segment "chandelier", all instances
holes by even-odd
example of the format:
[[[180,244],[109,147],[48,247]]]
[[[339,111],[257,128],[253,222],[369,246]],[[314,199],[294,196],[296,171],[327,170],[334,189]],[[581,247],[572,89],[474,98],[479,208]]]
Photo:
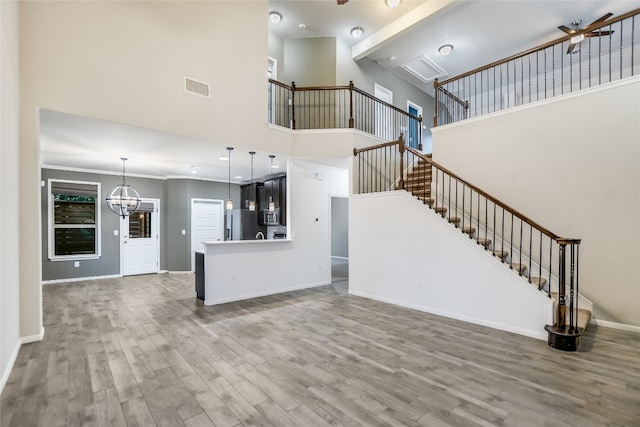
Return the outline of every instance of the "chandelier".
[[[125,163],[128,159],[125,157],[121,157],[123,165],[122,168],[122,183],[115,188],[106,199],[107,207],[114,213],[120,216],[124,219],[128,216],[137,211],[140,206],[141,200],[136,190],[126,183],[125,174]]]

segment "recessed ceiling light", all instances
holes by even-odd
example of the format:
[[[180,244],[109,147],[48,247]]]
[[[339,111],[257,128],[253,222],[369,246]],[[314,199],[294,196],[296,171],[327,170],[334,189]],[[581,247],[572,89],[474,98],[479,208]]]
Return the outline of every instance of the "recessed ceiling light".
[[[228,157],[222,156],[218,158],[220,159],[218,160],[224,161],[228,161],[229,159]]]
[[[388,7],[393,9],[397,7],[398,7],[402,0],[385,0],[385,4],[386,3]]]
[[[271,168],[276,169],[280,168],[279,167],[278,165],[272,165]]]
[[[189,172],[192,174],[198,174],[198,171],[194,169],[193,169]]]
[[[300,24],[299,25],[299,29],[306,29],[306,25],[302,23]]]
[[[364,31],[365,30],[361,27],[353,27],[350,32],[353,38],[358,39],[363,35]]]
[[[445,56],[449,55],[453,50],[455,48],[450,44],[445,44],[438,49],[438,53],[439,51],[440,55]]]
[[[394,56],[392,56],[388,59],[392,62],[395,61],[396,57]]]
[[[242,179],[242,176],[238,175],[237,175],[233,178],[238,179]]]
[[[276,11],[272,11],[270,12],[269,13],[269,20],[274,24],[278,24],[282,19],[282,14]]]

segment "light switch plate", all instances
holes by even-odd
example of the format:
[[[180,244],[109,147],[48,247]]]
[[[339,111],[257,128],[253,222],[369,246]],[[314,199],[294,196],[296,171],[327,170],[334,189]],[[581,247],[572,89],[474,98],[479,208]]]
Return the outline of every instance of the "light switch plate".
[[[114,236],[118,236],[119,235],[119,231],[118,230],[114,230],[113,233]]]
[[[186,235],[186,230],[184,229],[182,229],[181,232],[182,235]]]

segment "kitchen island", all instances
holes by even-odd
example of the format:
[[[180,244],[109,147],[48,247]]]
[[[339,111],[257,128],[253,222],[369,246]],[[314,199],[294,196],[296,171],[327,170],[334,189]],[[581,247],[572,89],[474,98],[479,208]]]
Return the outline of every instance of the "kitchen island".
[[[326,276],[326,280],[319,282],[309,282],[315,279],[301,266],[297,259],[300,255],[296,251],[297,241],[290,239],[271,239],[269,240],[247,240],[204,242],[204,273],[205,277],[204,292],[204,305],[213,305],[274,294],[322,285],[330,283],[330,273]]]

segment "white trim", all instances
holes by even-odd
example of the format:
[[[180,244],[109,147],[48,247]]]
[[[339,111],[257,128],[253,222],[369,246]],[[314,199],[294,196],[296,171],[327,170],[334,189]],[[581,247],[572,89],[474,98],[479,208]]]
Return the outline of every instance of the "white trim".
[[[22,337],[20,339],[21,344],[26,344],[40,341],[44,338],[45,328],[43,327],[42,326],[39,334]]]
[[[334,259],[347,260],[348,262],[349,258],[348,257],[336,256],[332,255],[331,258]]]
[[[5,369],[0,378],[0,395],[4,391],[4,387],[5,387],[11,373],[16,360],[20,349],[22,344],[20,338],[16,343],[16,344],[12,352],[7,365]]]
[[[17,342],[12,352],[7,365],[5,369],[0,378],[0,394],[4,391],[4,387],[5,387],[7,383],[22,345],[34,342],[37,342],[42,340],[44,336],[45,328],[41,326],[41,330],[39,334],[24,337],[20,337]]]
[[[107,175],[122,176],[122,172],[117,172],[104,170],[79,168],[42,164],[41,167],[43,169],[60,170],[65,171],[86,173],[99,174]],[[154,179],[162,180],[166,180],[167,178],[162,176],[152,175],[133,173],[127,172],[127,177],[134,177]]]
[[[466,322],[521,335],[546,341],[549,337],[545,331],[537,332],[519,328],[504,324],[498,323],[463,315],[425,307],[404,302],[368,294],[363,292],[349,290],[349,294],[382,302],[402,307],[416,310],[436,315]]]
[[[194,274],[194,272],[186,270],[184,271],[170,271],[164,270],[163,272],[170,274]]]
[[[592,317],[590,324],[609,328],[619,330],[640,334],[640,326],[626,324],[609,321],[597,319]]]
[[[100,182],[49,178],[47,184],[47,233],[48,246],[47,251],[48,259],[53,262],[62,261],[75,261],[97,259],[101,258],[101,235],[102,231],[101,224],[101,215],[100,202],[102,195]],[[54,206],[55,202],[52,191],[52,183],[70,183],[79,184],[96,187],[94,222],[93,224],[61,224],[56,226],[54,218],[55,217]],[[55,255],[55,228],[92,228],[95,230],[94,237],[94,243],[95,253],[91,254],[65,255]]]
[[[42,281],[41,283],[43,286],[46,285],[66,283],[85,281],[112,279],[119,278],[123,277],[119,274],[114,275],[107,275],[101,276],[83,277],[71,278]]]

